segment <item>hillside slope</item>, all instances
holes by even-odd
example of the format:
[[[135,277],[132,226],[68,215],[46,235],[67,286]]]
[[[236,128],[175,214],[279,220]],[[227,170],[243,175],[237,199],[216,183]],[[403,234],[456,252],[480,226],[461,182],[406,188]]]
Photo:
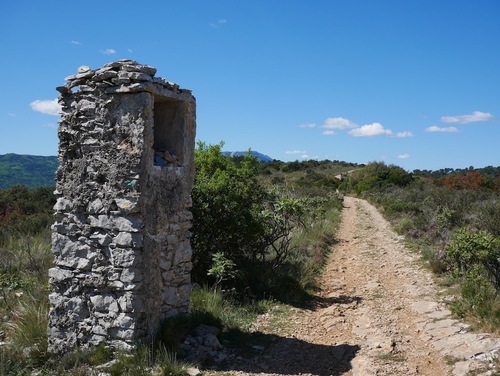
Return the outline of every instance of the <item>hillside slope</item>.
[[[55,185],[55,174],[58,164],[57,156],[40,156],[11,154],[0,155],[0,189],[5,189],[17,184],[22,184],[31,188],[49,186]]]

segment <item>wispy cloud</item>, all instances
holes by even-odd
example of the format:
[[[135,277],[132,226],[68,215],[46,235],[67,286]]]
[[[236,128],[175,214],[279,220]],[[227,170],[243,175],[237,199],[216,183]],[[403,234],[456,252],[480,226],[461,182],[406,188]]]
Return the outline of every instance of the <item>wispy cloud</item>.
[[[339,131],[346,131],[350,136],[357,137],[367,137],[380,136],[384,135],[400,138],[414,137],[413,133],[409,131],[405,131],[394,133],[390,129],[386,129],[381,123],[376,122],[361,126],[355,122],[349,119],[341,117],[332,117],[326,118],[320,127],[324,129],[322,133],[323,135],[328,136],[335,135]],[[303,128],[313,128],[317,126],[316,123],[306,123],[299,126]]]
[[[395,135],[395,137],[402,138],[412,137],[414,136],[412,132],[406,131],[402,132],[397,132]]]
[[[116,53],[116,51],[117,50],[113,49],[109,48],[111,49],[101,50],[101,52],[102,54],[107,55],[111,55]]]
[[[431,126],[427,128],[426,127],[425,132],[433,132],[452,133],[456,133],[460,131],[455,127],[451,126],[449,127],[445,127]]]
[[[491,113],[476,111],[472,112],[474,113],[467,115],[447,116],[443,116],[439,119],[445,123],[449,123],[466,124],[476,122],[482,122],[489,121],[493,119],[493,115]]]
[[[333,118],[329,118],[325,119],[324,123],[321,128],[332,129],[337,129],[341,130],[346,129],[350,129],[358,127],[358,124],[355,123],[348,119],[347,119],[340,117],[337,117]]]
[[[392,135],[392,131],[389,129],[385,129],[381,123],[375,122],[375,123],[364,125],[358,128],[353,129],[347,133],[352,136],[355,137],[369,137],[385,135]]]
[[[302,128],[313,128],[317,126],[316,123],[303,123],[305,124],[300,124],[299,127]]]
[[[82,43],[78,41],[74,40],[73,39],[70,43],[74,45],[81,45]]]
[[[288,150],[290,151],[285,151],[285,154],[290,155],[296,155],[301,159],[313,159],[316,157],[309,155],[309,153],[305,150]]]
[[[212,23],[210,23],[210,26],[214,28],[218,28],[221,27],[227,23],[227,20],[225,19],[220,19],[216,22]]]
[[[130,47],[129,49],[128,47],[127,52],[132,53],[133,51]]]
[[[30,103],[30,107],[35,111],[40,112],[46,114],[58,116],[61,109],[61,107],[56,99],[52,100],[36,100]]]
[[[17,115],[15,113],[9,112],[7,115],[11,117],[15,117]]]
[[[406,159],[410,158],[410,155],[408,154],[400,154],[402,155],[398,155],[398,159]]]

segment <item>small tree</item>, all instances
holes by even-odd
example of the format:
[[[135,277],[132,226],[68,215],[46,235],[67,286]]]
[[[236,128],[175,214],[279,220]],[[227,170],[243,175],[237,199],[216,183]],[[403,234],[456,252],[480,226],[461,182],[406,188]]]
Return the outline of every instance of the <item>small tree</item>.
[[[267,245],[266,252],[262,257],[268,257],[273,268],[277,267],[285,261],[291,251],[292,231],[298,226],[305,227],[304,219],[306,211],[304,202],[299,199],[288,197],[282,197],[276,196],[275,200],[269,203],[269,208],[263,211],[262,218],[266,225],[265,241]]]
[[[213,263],[212,266],[208,271],[207,275],[211,276],[215,278],[215,282],[213,286],[214,293],[219,287],[223,281],[233,279],[236,275],[237,271],[235,268],[236,266],[233,261],[226,258],[222,252],[218,252],[213,255],[212,259]]]

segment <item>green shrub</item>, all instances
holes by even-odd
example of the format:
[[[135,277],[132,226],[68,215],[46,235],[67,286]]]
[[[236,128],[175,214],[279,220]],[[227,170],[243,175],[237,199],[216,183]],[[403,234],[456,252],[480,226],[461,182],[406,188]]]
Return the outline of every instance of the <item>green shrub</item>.
[[[53,221],[52,215],[55,202],[55,198],[53,194],[53,188],[38,188],[30,190],[25,186],[21,185],[17,185],[5,190],[0,190],[0,247],[3,245],[2,240],[14,236],[24,236],[37,234],[49,228]]]
[[[409,185],[413,180],[413,176],[400,167],[393,165],[388,166],[381,162],[372,162],[360,169],[354,171],[349,177],[341,186],[349,191],[353,191],[357,194],[361,194],[368,191],[379,191],[392,186],[404,187]]]
[[[264,230],[260,216],[266,197],[266,193],[257,180],[256,159],[248,157],[238,166],[227,156],[221,152],[222,144],[209,146],[199,142],[195,155],[195,163],[196,169],[195,182],[192,193],[193,203],[192,211],[193,215],[192,239],[193,255],[193,280],[201,284],[208,282],[206,273],[211,267],[213,254],[220,252],[238,266],[242,259],[251,259],[263,251],[262,235]]]
[[[213,288],[215,290],[217,290],[223,281],[233,279],[236,275],[237,271],[233,262],[225,257],[223,253],[217,251],[212,258],[213,262],[212,267],[208,270],[207,275],[215,277],[215,282]]]
[[[427,261],[431,270],[437,274],[442,274],[448,271],[448,265],[446,261],[446,257],[444,252],[440,249],[437,249],[429,245],[423,245],[422,243],[421,248],[423,259]]]
[[[471,231],[467,229],[459,229],[454,234],[451,242],[445,249],[446,255],[454,272],[459,276],[463,275],[472,274],[476,275],[485,274],[489,276],[489,281],[498,289],[500,289],[500,238],[496,237],[484,230],[475,231]],[[483,273],[479,273],[478,270],[483,270]]]
[[[485,326],[491,330],[497,330],[500,326],[500,300],[498,292],[492,284],[491,280],[480,265],[476,264],[469,269],[467,273],[462,274],[460,281],[461,298],[453,302],[451,306],[454,313],[462,317],[474,317],[476,321],[479,321],[481,326]]]

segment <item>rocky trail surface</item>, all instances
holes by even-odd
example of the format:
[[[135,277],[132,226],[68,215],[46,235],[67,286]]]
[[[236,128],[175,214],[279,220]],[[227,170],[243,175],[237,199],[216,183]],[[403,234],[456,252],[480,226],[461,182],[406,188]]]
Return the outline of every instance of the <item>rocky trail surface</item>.
[[[271,325],[265,316],[256,323],[256,329],[264,333],[268,340],[266,347],[254,346],[258,353],[251,356],[234,358],[227,362],[223,372],[212,372],[223,375],[367,375],[494,375],[497,355],[500,350],[500,339],[492,335],[473,332],[469,327],[453,318],[443,301],[444,297],[429,271],[423,269],[418,256],[406,249],[400,236],[394,233],[388,223],[374,207],[364,200],[346,197],[344,203],[343,221],[338,233],[338,239],[322,277],[321,288],[314,307],[309,309],[295,309],[284,325]]]

